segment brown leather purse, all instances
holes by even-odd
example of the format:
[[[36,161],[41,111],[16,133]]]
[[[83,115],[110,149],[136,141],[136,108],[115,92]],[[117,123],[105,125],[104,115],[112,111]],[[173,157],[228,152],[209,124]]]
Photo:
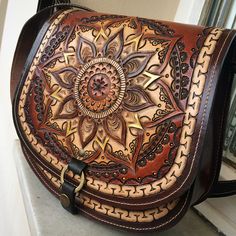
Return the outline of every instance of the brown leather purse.
[[[132,17],[99,13],[78,6],[66,5],[57,5],[57,10],[52,11],[55,7],[47,7],[31,18],[25,25],[21,33],[16,50],[12,68],[11,89],[11,96],[13,100],[13,115],[15,126],[21,142],[23,151],[29,164],[43,184],[60,200],[63,207],[74,214],[83,214],[101,222],[125,229],[136,231],[160,231],[171,227],[182,218],[190,206],[201,202],[208,197],[225,196],[236,193],[236,182],[218,181],[222,152],[222,145],[229,102],[233,71],[236,64],[236,48],[235,31],[211,27],[204,27]]]

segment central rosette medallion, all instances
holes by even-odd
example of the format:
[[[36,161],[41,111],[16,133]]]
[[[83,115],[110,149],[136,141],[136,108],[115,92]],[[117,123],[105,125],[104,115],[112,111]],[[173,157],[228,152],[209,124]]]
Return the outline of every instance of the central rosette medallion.
[[[125,76],[123,71],[120,65],[115,61],[111,59],[107,58],[96,58],[85,64],[78,74],[75,84],[75,97],[79,108],[84,114],[96,119],[104,118],[115,111],[120,105],[123,99],[125,93],[126,85]]]

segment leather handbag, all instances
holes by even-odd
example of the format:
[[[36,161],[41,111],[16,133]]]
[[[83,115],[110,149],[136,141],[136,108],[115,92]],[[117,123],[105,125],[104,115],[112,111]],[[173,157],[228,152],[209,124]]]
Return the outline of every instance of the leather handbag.
[[[73,214],[83,214],[100,222],[131,231],[162,231],[176,224],[185,214],[190,207],[203,201],[209,197],[228,196],[236,193],[236,181],[219,181],[225,125],[230,101],[230,90],[236,66],[236,31],[212,27],[195,26],[128,16],[100,13],[76,5],[58,4],[51,7],[41,4],[40,11],[29,20],[22,29],[17,46],[12,67],[11,90],[14,123],[27,161],[37,176],[50,192],[58,198],[64,208]]]

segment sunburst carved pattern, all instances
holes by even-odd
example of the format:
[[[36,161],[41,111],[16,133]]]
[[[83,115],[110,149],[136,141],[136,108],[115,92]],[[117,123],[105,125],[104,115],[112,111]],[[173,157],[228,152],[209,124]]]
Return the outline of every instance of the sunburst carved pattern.
[[[179,115],[183,113],[175,100],[169,87],[164,78],[164,69],[167,65],[166,58],[174,47],[178,38],[163,34],[159,35],[149,28],[138,23],[138,19],[127,18],[111,24],[100,22],[86,29],[79,25],[71,30],[68,37],[65,41],[64,52],[54,53],[52,58],[48,62],[44,62],[43,75],[45,86],[45,90],[43,98],[46,109],[43,114],[49,118],[44,120],[44,126],[51,126],[56,123],[63,135],[59,135],[58,132],[53,134],[64,149],[69,151],[72,156],[76,155],[75,150],[84,149],[85,153],[83,160],[94,166],[101,164],[111,166],[117,165],[120,169],[119,173],[136,173],[142,166],[137,164],[143,149],[143,143],[149,142],[151,137],[157,135],[156,127],[166,120]],[[68,135],[68,126],[73,131]],[[45,105],[50,99],[50,106]]]

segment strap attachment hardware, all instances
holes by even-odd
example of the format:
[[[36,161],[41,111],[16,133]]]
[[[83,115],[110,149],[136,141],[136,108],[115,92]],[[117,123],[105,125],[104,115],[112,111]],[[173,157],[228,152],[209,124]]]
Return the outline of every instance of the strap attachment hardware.
[[[80,177],[80,182],[78,186],[76,187],[74,192],[77,193],[80,191],[85,183],[85,176],[83,171],[82,170]],[[68,165],[65,165],[61,172],[60,181],[62,185],[63,185],[65,181],[64,180],[65,173],[68,169]]]
[[[83,171],[86,166],[86,163],[74,158],[72,158],[70,162],[66,165],[64,167],[61,172],[60,178],[61,184],[61,190],[60,201],[62,206],[67,210],[73,214],[77,214],[78,212],[78,208],[76,207],[75,200],[76,195],[78,195],[85,183],[85,175]],[[72,184],[69,182],[65,180],[65,173],[69,170],[76,174],[80,176],[80,181],[78,186],[76,187]]]

